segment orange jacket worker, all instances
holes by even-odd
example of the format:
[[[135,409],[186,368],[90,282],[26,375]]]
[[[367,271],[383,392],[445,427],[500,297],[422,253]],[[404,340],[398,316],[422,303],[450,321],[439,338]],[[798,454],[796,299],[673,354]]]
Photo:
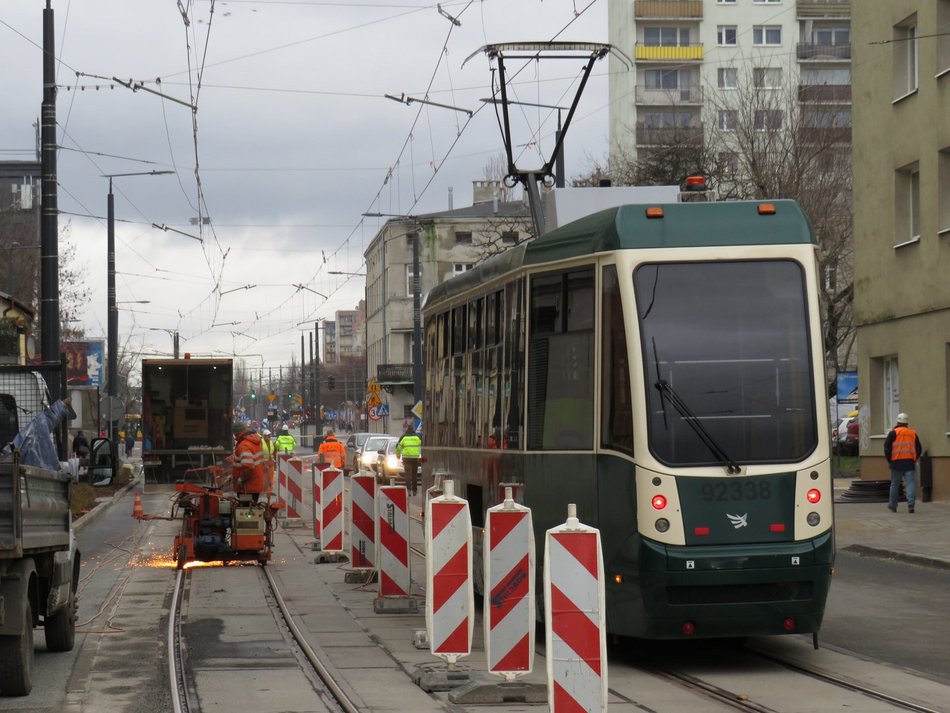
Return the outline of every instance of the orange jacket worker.
[[[333,467],[342,469],[346,459],[346,449],[344,444],[336,439],[334,432],[331,428],[327,433],[325,439],[318,448],[318,454],[322,455],[326,463]]]
[[[252,494],[256,500],[265,487],[265,462],[266,456],[262,449],[261,438],[258,434],[241,423],[235,423],[233,429],[236,442],[234,451],[233,472],[232,482],[236,493]]]

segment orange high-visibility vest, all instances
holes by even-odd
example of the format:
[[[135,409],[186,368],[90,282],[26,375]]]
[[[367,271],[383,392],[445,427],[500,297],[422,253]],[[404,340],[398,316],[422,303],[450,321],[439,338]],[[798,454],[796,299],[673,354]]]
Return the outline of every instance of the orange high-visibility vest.
[[[895,428],[895,439],[891,446],[891,461],[903,460],[917,461],[916,442],[917,438],[916,433],[913,429],[905,426],[899,426]]]

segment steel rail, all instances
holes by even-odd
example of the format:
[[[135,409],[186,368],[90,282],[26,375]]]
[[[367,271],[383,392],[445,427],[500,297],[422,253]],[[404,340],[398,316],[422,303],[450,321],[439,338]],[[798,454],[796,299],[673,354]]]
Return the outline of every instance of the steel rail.
[[[312,667],[342,709],[347,713],[361,713],[360,709],[356,706],[335,680],[328,669],[318,657],[295,622],[291,613],[282,596],[271,572],[268,567],[262,567],[261,569],[270,586],[271,592],[294,639]]]
[[[182,654],[180,621],[181,613],[181,602],[183,595],[184,570],[178,570],[169,613],[167,640],[168,650],[169,687],[172,699],[172,705],[174,713],[187,713],[190,709],[185,686]]]

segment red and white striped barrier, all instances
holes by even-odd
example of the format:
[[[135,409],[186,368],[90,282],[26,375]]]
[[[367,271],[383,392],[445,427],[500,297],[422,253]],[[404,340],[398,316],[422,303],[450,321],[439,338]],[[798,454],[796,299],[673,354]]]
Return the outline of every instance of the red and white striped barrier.
[[[351,554],[350,561],[353,569],[376,569],[375,518],[376,478],[371,475],[353,475],[350,479],[350,538]]]
[[[343,483],[344,479],[342,470],[335,468],[326,468],[320,472],[321,490],[320,500],[321,506],[321,551],[326,552],[333,552],[340,553],[344,552],[343,539]]]
[[[546,531],[543,570],[546,637],[546,658],[549,710],[553,713],[572,711],[602,712],[607,710],[607,674],[604,577],[600,534],[598,530],[580,523],[576,516],[576,505],[569,504],[567,523]]]
[[[313,518],[313,533],[315,540],[320,541],[322,532],[321,523],[322,508],[321,507],[321,467],[312,464],[310,468],[311,478],[312,510],[314,515]]]
[[[426,621],[431,653],[453,664],[459,657],[470,655],[474,626],[474,592],[472,574],[472,541],[471,520],[468,501],[454,496],[454,481],[447,479],[444,483],[445,494],[428,501],[426,505],[425,529],[426,547]]]
[[[376,511],[376,539],[378,550],[379,585],[378,590],[379,597],[408,597],[410,589],[409,546],[408,492],[406,486],[384,485],[377,488]]]
[[[514,502],[511,489],[507,487],[504,502],[487,510],[486,517],[484,551],[488,553],[484,558],[484,578],[488,595],[483,610],[485,646],[489,671],[510,681],[532,672],[535,647],[535,543],[530,509]]]
[[[301,460],[291,456],[280,454],[278,458],[278,501],[282,506],[281,512],[288,519],[302,519],[303,493],[303,465]]]

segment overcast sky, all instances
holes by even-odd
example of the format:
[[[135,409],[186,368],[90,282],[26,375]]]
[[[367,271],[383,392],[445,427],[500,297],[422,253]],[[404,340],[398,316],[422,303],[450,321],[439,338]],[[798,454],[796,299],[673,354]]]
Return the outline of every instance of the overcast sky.
[[[58,164],[60,227],[78,247],[93,296],[83,320],[88,337],[106,338],[106,174],[174,170],[177,174],[114,178],[120,340],[150,355],[170,354],[171,337],[153,329],[180,331],[182,350],[203,356],[236,355],[250,367],[275,367],[299,356],[300,332],[339,309],[352,309],[363,296],[364,280],[328,275],[329,270],[362,272],[363,252],[382,222],[363,212],[422,213],[447,209],[449,188],[453,188],[455,208],[471,205],[471,180],[483,179],[486,163],[502,154],[502,138],[493,109],[479,100],[491,96],[492,65],[483,53],[461,64],[482,46],[499,42],[557,40],[607,42],[606,0],[444,0],[440,7],[457,25],[426,0],[54,0],[57,67]],[[32,161],[42,94],[42,0],[0,3],[0,159]],[[607,150],[607,60],[597,64],[565,142],[568,180],[604,160]],[[583,63],[561,59],[507,66],[509,76],[520,69],[509,97],[527,103],[570,105]],[[539,145],[526,147],[518,166],[536,168],[550,155],[557,114],[525,106],[514,143],[528,143],[540,125]],[[387,99],[385,94],[423,98],[477,112],[473,115]],[[110,78],[133,81],[199,109],[196,114],[179,102],[121,86]],[[154,222],[200,237],[202,241],[151,227]],[[210,217],[211,225],[194,225],[199,214]]]

